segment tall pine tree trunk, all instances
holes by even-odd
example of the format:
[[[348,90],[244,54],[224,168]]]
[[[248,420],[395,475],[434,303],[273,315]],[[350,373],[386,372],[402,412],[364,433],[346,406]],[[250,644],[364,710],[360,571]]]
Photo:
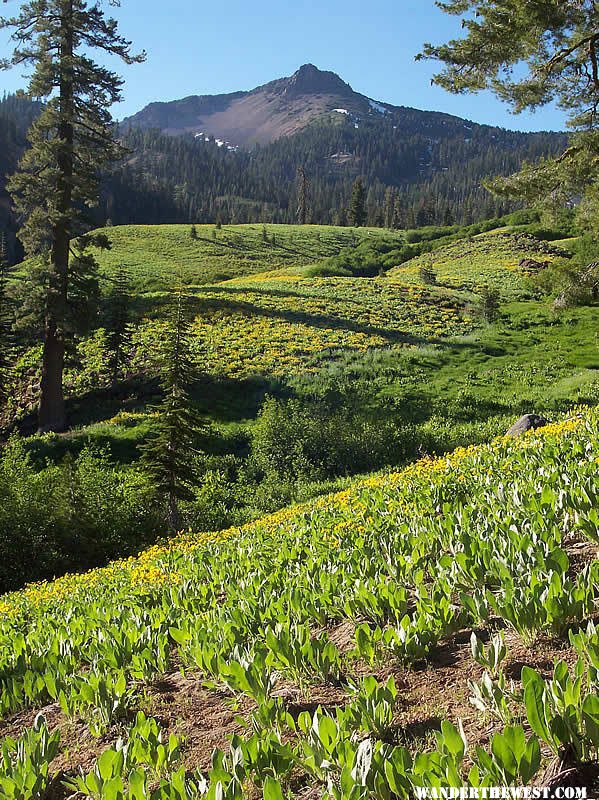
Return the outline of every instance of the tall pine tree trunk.
[[[66,427],[66,416],[62,382],[65,346],[63,336],[58,332],[56,322],[50,313],[46,320],[43,355],[40,399],[38,417],[38,428],[40,433],[64,431]]]
[[[181,531],[181,519],[178,500],[175,494],[171,492],[168,497],[167,508],[167,524],[170,532],[177,533]]]
[[[74,96],[73,55],[74,51],[73,28],[73,0],[64,0],[62,5],[61,26],[60,80],[59,99],[59,121],[58,132],[61,144],[57,159],[59,171],[56,189],[57,220],[53,228],[52,245],[50,261],[51,275],[51,295],[49,299],[45,325],[41,388],[38,421],[39,432],[59,432],[65,430],[67,424],[63,386],[63,379],[65,348],[64,329],[67,304],[69,257],[70,225],[73,209],[72,205],[74,150]]]

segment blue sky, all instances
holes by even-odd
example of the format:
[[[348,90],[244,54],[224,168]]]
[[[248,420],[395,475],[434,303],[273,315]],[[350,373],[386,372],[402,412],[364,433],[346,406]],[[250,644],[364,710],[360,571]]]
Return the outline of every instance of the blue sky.
[[[358,92],[394,104],[448,112],[480,122],[521,130],[564,129],[564,114],[550,107],[533,114],[511,115],[505,106],[488,93],[457,97],[429,84],[436,67],[432,62],[414,62],[414,57],[424,41],[442,42],[459,33],[459,21],[437,10],[432,0],[320,0],[222,0],[215,2],[192,0],[122,0],[121,8],[113,12],[121,22],[121,31],[149,53],[147,63],[130,68],[118,66],[126,81],[124,103],[114,109],[115,116],[122,118],[154,100],[172,100],[192,94],[223,93],[252,88],[275,78],[292,74],[301,64],[310,62],[322,69],[334,70]],[[25,85],[18,71],[0,74],[0,90],[12,90]],[[11,0],[0,8],[5,13],[17,8],[18,0]],[[7,40],[0,38],[0,55],[7,54]]]

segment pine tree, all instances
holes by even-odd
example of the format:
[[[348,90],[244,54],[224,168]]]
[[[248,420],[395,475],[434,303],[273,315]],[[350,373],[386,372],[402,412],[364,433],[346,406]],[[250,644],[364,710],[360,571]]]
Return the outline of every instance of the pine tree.
[[[297,170],[297,175],[298,187],[297,191],[298,197],[297,218],[298,224],[303,225],[307,224],[308,220],[309,188],[309,184],[305,169],[302,165]]]
[[[422,265],[419,270],[419,278],[423,284],[432,286],[437,284],[437,275],[434,269],[432,262],[430,262]]]
[[[501,296],[498,289],[485,286],[484,285],[481,291],[480,310],[481,315],[486,321],[491,322],[495,321],[499,317],[501,300]]]
[[[394,217],[396,197],[395,187],[390,186],[385,190],[384,213],[384,224],[386,228],[390,229],[394,228]]]
[[[349,216],[350,224],[360,227],[363,226],[367,218],[365,201],[366,199],[366,192],[362,178],[358,177],[353,184],[349,210]]]
[[[197,240],[198,237],[196,225],[194,223],[191,227],[190,232],[190,236],[192,240]]]
[[[12,366],[12,353],[14,346],[13,328],[14,312],[8,292],[8,286],[10,267],[7,238],[4,230],[0,237],[0,411],[8,398],[8,388]]]
[[[402,202],[399,196],[395,198],[393,212],[392,229],[399,229],[403,228],[405,223],[405,219]]]
[[[122,152],[114,138],[112,121],[108,109],[121,98],[122,81],[115,73],[93,61],[89,52],[99,50],[104,55],[118,57],[128,64],[143,60],[144,55],[131,55],[131,44],[118,34],[116,21],[107,17],[98,3],[91,5],[85,0],[31,0],[22,4],[18,16],[0,19],[0,27],[13,29],[12,38],[16,43],[12,56],[3,67],[34,65],[27,90],[32,97],[47,99],[44,110],[32,126],[29,136],[30,145],[9,185],[18,212],[25,220],[19,234],[30,255],[44,255],[48,268],[39,272],[43,297],[44,340],[39,417],[40,431],[60,431],[66,427],[63,381],[65,349],[71,333],[68,319],[73,276],[69,263],[71,240],[81,234],[89,224],[84,209],[97,201],[100,170],[116,159]],[[89,256],[82,252],[78,255],[79,263]]]
[[[111,380],[113,392],[118,385],[119,375],[122,371],[125,355],[130,338],[130,312],[131,294],[129,274],[126,268],[121,265],[117,273],[112,290],[108,299],[108,315],[107,325],[108,343],[111,350]]]
[[[183,292],[180,288],[174,297],[168,312],[167,320],[168,324],[160,378],[163,395],[163,400],[156,410],[157,414],[152,433],[142,449],[142,463],[166,502],[168,524],[171,531],[175,532],[181,529],[180,501],[191,500],[194,496],[191,487],[194,477],[192,461],[199,448],[199,437],[204,426],[194,407],[191,391],[195,379],[195,369],[190,357],[190,326],[185,309]]]

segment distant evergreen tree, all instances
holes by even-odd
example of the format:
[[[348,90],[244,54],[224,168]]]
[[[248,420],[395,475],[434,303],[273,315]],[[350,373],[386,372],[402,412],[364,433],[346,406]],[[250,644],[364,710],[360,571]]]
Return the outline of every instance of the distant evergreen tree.
[[[117,34],[117,22],[106,18],[98,3],[90,6],[86,0],[30,0],[21,5],[16,17],[0,19],[0,28],[12,28],[15,47],[11,58],[0,64],[5,67],[33,65],[28,88],[30,96],[47,99],[44,109],[31,128],[28,137],[31,144],[9,184],[17,211],[25,220],[19,235],[30,254],[43,254],[47,259],[46,269],[39,274],[44,316],[44,341],[39,414],[40,431],[60,431],[66,428],[63,376],[66,347],[69,337],[70,296],[74,274],[69,264],[71,240],[89,225],[84,209],[98,199],[100,172],[122,152],[114,137],[109,107],[121,99],[122,80],[114,73],[91,59],[90,52],[96,49],[108,56],[116,56],[129,64],[142,60],[144,56],[132,56],[130,43]],[[76,292],[83,288],[85,281],[80,279]],[[81,252],[76,256],[80,264],[85,256]]]
[[[450,205],[446,205],[444,212],[443,221],[443,226],[448,227],[454,225],[454,218],[451,209]],[[488,215],[491,216],[493,215]]]
[[[168,524],[172,533],[181,529],[181,520],[179,508],[180,501],[194,499],[191,487],[194,477],[192,462],[199,449],[199,439],[204,426],[194,406],[191,394],[191,388],[196,379],[195,369],[190,356],[190,324],[186,313],[183,292],[180,287],[171,303],[167,315],[168,324],[160,378],[164,398],[156,410],[157,414],[152,431],[147,442],[143,445],[141,461],[166,503]]]
[[[491,322],[495,321],[499,315],[501,297],[498,289],[486,286],[482,288],[480,310],[482,316],[486,321]]]
[[[366,194],[364,184],[362,178],[358,177],[353,184],[351,198],[349,208],[349,222],[357,227],[363,226],[367,219],[366,206]]]
[[[347,210],[344,208],[340,208],[333,216],[333,224],[340,227],[346,227],[348,223],[347,214]]]
[[[396,197],[396,191],[394,187],[390,186],[385,190],[384,213],[384,224],[386,228],[390,229],[394,228],[394,220]]]
[[[421,266],[419,270],[419,276],[422,283],[426,285],[436,285],[437,281],[437,275],[433,267],[432,263],[426,263]]]
[[[198,236],[197,229],[195,224],[194,223],[191,227],[190,234],[192,240],[197,240]]]
[[[394,229],[400,229],[404,227],[405,223],[404,213],[403,208],[402,202],[400,197],[396,197],[394,201],[392,223],[391,227]]]
[[[8,241],[7,236],[4,230],[0,235],[0,268],[7,269],[10,263],[8,248]]]
[[[111,362],[111,369],[112,389],[116,389],[123,366],[125,355],[130,338],[130,314],[131,292],[129,275],[125,266],[121,265],[116,275],[113,288],[108,299],[108,321],[107,326],[108,342],[112,353]]]
[[[297,174],[298,188],[297,192],[298,196],[297,217],[298,224],[303,225],[307,224],[309,212],[308,210],[309,198],[309,184],[305,168],[301,165],[297,170]]]

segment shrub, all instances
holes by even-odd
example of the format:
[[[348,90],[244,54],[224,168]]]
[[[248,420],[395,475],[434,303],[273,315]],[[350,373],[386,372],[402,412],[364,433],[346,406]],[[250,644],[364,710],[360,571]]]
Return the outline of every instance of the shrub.
[[[253,468],[265,476],[278,476],[283,480],[323,480],[343,475],[365,472],[400,462],[405,455],[411,437],[395,423],[386,419],[368,419],[347,407],[328,400],[314,400],[307,402],[294,399],[283,401],[267,397],[252,433],[250,462]]]
[[[419,272],[420,281],[426,285],[436,285],[437,281],[437,275],[431,264],[425,264],[420,267]]]
[[[481,290],[480,312],[482,316],[486,321],[491,322],[497,319],[499,315],[500,303],[501,297],[498,289],[486,286]]]
[[[198,477],[198,484],[193,489],[195,499],[182,505],[183,518],[187,526],[195,531],[214,531],[242,524],[250,519],[255,515],[247,504],[248,497],[253,497],[252,487],[246,486],[240,459],[230,454],[222,456],[209,456],[202,454],[196,460],[194,471]]]
[[[104,452],[87,447],[76,459],[68,456],[61,465],[48,465],[41,470],[36,469],[22,442],[14,438],[6,445],[0,457],[0,593],[17,588],[28,581],[50,578],[63,572],[90,568],[104,563],[109,559],[133,554],[155,537],[163,525],[155,511],[154,494],[146,480],[137,470],[113,466]]]

